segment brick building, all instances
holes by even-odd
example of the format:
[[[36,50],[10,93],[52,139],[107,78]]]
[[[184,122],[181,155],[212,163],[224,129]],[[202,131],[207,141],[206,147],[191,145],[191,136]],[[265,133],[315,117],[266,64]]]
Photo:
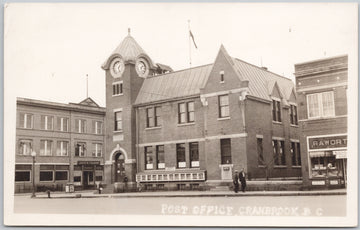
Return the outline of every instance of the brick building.
[[[94,187],[96,182],[100,182],[104,180],[104,126],[105,109],[100,107],[90,98],[88,98],[78,104],[73,103],[65,104],[35,100],[30,99],[18,98],[17,103],[16,140],[15,175],[15,192],[27,192],[32,191],[33,175],[38,192],[46,189],[59,190],[64,190],[64,185],[69,182],[73,182],[75,186],[82,188]],[[32,168],[33,162],[32,152],[36,152],[35,161],[35,173]]]
[[[155,63],[129,34],[114,51],[101,67],[105,70],[106,83],[105,150],[105,181],[106,185],[125,186],[135,187],[136,182],[144,185],[149,189],[184,189],[207,185],[214,186],[231,183],[233,171],[244,168],[249,180],[282,179],[302,179],[296,95],[293,82],[289,79],[230,56],[222,45],[213,64],[178,71],[174,71],[167,65]]]
[[[315,188],[318,187],[337,187],[346,185],[347,145],[347,99],[348,65],[348,58],[345,54],[344,56],[334,57],[295,64],[295,71],[297,92],[297,96],[299,107],[299,122],[302,128],[301,143],[301,151],[303,162],[302,169],[304,185]]]

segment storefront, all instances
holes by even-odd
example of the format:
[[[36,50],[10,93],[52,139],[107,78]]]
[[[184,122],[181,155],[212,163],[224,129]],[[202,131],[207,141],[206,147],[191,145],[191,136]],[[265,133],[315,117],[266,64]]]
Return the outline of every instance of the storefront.
[[[338,187],[346,187],[346,179],[347,157],[347,134],[337,134],[335,135],[307,136],[307,140],[309,157],[309,177],[313,186]]]
[[[83,189],[88,189],[95,188],[97,184],[101,183],[103,180],[103,173],[104,169],[103,165],[100,165],[100,161],[78,161],[76,166],[75,164],[74,167],[74,185]]]

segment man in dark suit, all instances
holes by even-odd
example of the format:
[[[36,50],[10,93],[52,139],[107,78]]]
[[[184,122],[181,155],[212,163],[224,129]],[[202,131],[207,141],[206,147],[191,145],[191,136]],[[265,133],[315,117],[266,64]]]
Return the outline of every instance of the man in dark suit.
[[[238,193],[239,187],[239,177],[238,172],[239,171],[235,170],[234,177],[233,176],[234,191],[236,193]]]
[[[246,184],[246,176],[244,170],[245,169],[242,169],[239,175],[239,179],[241,183],[241,186],[242,192],[245,192]]]

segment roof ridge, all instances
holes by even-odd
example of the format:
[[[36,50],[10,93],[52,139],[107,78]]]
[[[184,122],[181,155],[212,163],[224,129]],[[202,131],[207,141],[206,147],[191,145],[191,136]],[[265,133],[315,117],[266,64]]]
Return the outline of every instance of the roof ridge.
[[[287,80],[292,81],[290,78],[283,76],[280,75],[271,71],[264,69],[263,68],[247,62],[242,60],[238,58],[234,58],[235,60],[240,61],[246,64],[250,65],[259,69],[263,71],[265,71],[275,75],[275,76],[283,78]]]
[[[206,64],[198,66],[185,69],[183,69],[171,72],[166,73],[153,76],[148,77],[148,79],[153,78],[154,78],[167,75],[180,72],[193,69],[199,68],[212,65],[215,63],[209,63],[211,64]]]

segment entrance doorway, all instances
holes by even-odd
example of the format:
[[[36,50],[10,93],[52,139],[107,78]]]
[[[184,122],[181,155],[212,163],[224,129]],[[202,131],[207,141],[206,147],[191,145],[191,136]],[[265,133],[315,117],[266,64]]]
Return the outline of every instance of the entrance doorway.
[[[85,189],[90,188],[94,186],[94,175],[93,171],[83,171],[83,188]]]
[[[119,152],[115,155],[115,162],[114,169],[115,177],[115,182],[124,182],[125,172],[125,158],[123,153]]]

